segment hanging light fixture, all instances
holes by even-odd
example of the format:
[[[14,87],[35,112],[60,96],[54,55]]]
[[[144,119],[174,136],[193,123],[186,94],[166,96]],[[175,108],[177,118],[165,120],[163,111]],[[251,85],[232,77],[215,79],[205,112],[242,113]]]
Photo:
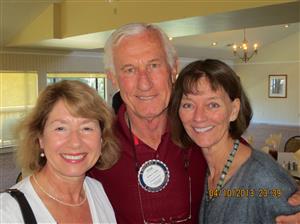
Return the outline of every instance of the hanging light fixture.
[[[242,61],[246,63],[256,54],[257,54],[258,50],[258,44],[256,43],[253,44],[253,50],[251,54],[249,51],[249,46],[248,42],[246,38],[246,31],[244,28],[244,39],[241,45],[233,44],[233,51],[234,55],[239,57]],[[238,52],[241,51],[241,53]]]

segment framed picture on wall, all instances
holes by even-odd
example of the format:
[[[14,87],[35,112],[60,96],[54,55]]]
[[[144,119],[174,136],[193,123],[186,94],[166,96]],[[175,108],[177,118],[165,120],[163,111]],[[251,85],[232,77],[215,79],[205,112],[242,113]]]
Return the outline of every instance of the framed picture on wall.
[[[274,74],[270,75],[269,74],[268,90],[268,94],[269,98],[286,98],[287,96],[287,75],[285,74],[272,75]]]

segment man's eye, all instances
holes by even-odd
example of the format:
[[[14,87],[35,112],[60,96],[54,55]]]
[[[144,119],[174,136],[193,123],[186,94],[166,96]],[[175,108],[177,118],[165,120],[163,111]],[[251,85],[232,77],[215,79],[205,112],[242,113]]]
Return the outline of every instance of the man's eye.
[[[157,63],[151,63],[150,66],[152,69],[160,67],[159,66],[159,64]]]
[[[131,74],[135,72],[135,69],[132,67],[128,67],[130,68],[125,68],[123,71],[128,74]]]

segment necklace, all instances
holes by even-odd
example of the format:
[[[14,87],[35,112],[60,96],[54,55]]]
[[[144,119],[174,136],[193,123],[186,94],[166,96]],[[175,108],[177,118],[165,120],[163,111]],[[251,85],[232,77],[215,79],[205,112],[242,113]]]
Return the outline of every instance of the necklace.
[[[233,148],[229,155],[229,156],[225,165],[224,166],[223,171],[222,169],[221,175],[217,184],[216,190],[214,190],[218,193],[216,194],[220,193],[221,188],[224,186],[224,181],[226,176],[227,176],[229,169],[231,166],[235,156],[238,148],[239,146],[239,141],[237,138],[234,142]],[[214,197],[209,195],[208,182],[209,181],[206,181],[207,183],[206,200],[208,201],[213,199]]]
[[[56,201],[61,204],[66,205],[64,206],[74,207],[78,207],[84,204],[87,198],[86,195],[85,190],[84,193],[84,198],[80,203],[76,204],[68,203],[60,200],[55,197],[46,191],[38,182],[35,176],[36,175],[32,175],[34,181],[40,190],[44,193],[50,198]]]

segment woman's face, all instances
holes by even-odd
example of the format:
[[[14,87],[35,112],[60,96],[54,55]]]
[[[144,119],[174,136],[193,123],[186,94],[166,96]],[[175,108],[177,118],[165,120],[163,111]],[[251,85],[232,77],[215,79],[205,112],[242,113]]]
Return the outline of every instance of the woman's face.
[[[212,90],[209,82],[207,78],[203,77],[199,79],[197,86],[197,91],[193,94],[183,95],[179,110],[179,116],[187,133],[194,142],[199,146],[203,148],[211,148],[229,137],[229,128],[230,122],[236,120],[240,106],[239,98],[232,101],[230,99],[226,92],[221,88],[217,89],[217,91]]]
[[[43,135],[39,138],[40,147],[44,150],[45,155],[47,159],[47,162],[44,168],[48,171],[63,177],[81,177],[85,176],[86,171],[90,169],[96,162],[100,156],[101,152],[101,129],[98,121],[96,120],[80,117],[76,117],[72,116],[66,107],[63,100],[59,100],[54,106],[48,117],[43,131]]]

